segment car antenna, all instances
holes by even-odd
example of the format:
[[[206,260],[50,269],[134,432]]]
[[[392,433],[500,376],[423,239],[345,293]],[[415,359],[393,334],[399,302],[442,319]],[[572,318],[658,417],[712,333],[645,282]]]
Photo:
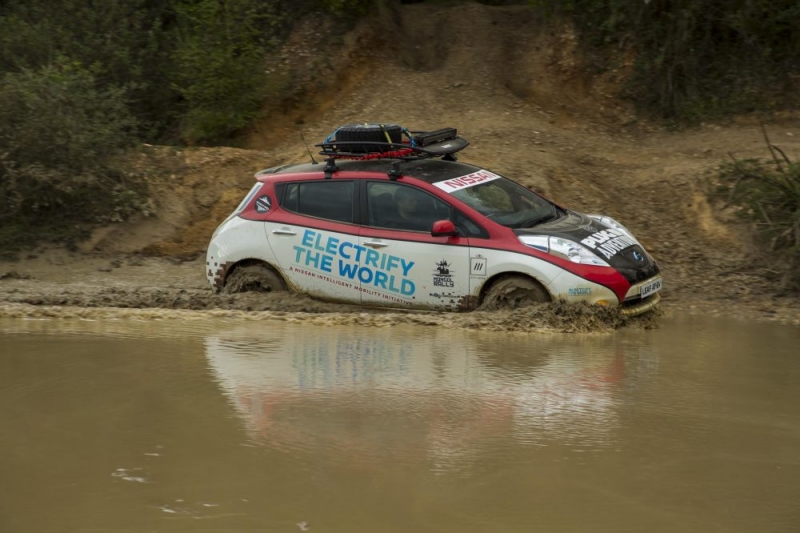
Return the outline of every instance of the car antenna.
[[[300,136],[301,134],[301,139],[304,143],[306,147],[310,157],[313,164],[317,164],[317,161],[315,160],[308,144],[305,140],[303,135],[301,131]]]

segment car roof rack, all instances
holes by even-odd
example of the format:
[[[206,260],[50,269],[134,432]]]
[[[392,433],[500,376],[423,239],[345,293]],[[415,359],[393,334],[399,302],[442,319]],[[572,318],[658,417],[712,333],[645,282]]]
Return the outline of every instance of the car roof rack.
[[[468,146],[470,142],[459,136],[456,128],[443,128],[432,131],[411,131],[394,124],[353,124],[337,128],[324,142],[314,145],[321,148],[320,154],[328,158],[325,169],[325,177],[329,179],[338,168],[335,163],[335,159],[369,160],[374,159],[393,159],[397,162],[392,165],[388,173],[390,179],[396,179],[401,176],[398,166],[399,162],[432,158],[441,158],[448,161],[456,161],[455,154]]]

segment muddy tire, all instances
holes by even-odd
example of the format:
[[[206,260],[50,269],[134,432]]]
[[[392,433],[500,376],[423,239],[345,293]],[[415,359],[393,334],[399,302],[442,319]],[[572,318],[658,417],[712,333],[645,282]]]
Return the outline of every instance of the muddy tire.
[[[550,302],[551,298],[549,294],[541,284],[529,278],[520,276],[513,276],[498,281],[489,288],[480,307],[483,310],[493,310],[516,309],[538,304]]]
[[[222,292],[230,294],[234,293],[253,292],[274,292],[286,290],[286,286],[281,277],[272,269],[268,266],[263,264],[251,264],[236,267],[226,278]]]

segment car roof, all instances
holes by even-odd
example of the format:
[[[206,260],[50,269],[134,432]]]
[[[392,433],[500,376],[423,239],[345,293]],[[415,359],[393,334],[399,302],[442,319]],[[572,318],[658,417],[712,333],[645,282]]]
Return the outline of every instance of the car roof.
[[[430,184],[467,175],[480,170],[481,167],[455,161],[448,161],[437,159],[409,160],[387,159],[355,160],[348,160],[336,159],[336,165],[340,171],[356,172],[382,173],[387,174],[394,164],[401,175],[417,178]],[[322,173],[325,165],[321,163],[313,163],[286,165],[263,170],[257,173],[256,177],[261,179],[270,176],[275,176],[291,174]]]

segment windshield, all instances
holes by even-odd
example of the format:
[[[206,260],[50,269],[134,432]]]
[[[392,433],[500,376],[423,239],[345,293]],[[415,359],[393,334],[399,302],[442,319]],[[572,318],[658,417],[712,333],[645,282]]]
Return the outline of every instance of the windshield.
[[[555,206],[545,199],[510,180],[498,176],[492,180],[461,188],[451,193],[455,197],[495,222],[511,228],[531,227],[554,219],[559,216],[559,212]]]

